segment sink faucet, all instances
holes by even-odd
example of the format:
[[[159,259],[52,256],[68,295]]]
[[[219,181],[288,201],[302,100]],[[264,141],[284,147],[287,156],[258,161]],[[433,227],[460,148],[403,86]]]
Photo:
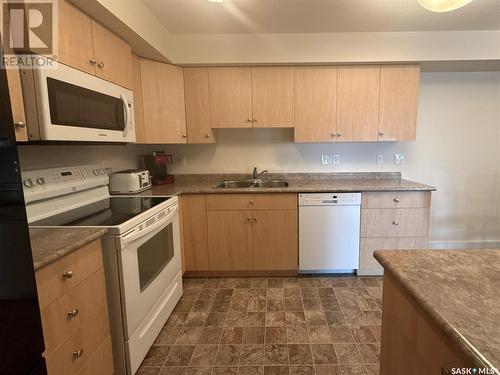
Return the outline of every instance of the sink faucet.
[[[254,167],[252,175],[254,180],[263,175],[268,173],[268,171],[266,170],[262,171],[259,173],[258,174],[257,167]]]

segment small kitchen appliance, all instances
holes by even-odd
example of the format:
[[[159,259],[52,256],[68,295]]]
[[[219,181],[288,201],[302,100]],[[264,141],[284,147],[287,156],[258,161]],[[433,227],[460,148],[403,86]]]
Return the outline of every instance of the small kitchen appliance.
[[[151,188],[151,178],[148,170],[134,169],[127,170],[119,171],[113,174],[110,178],[109,189],[111,194],[132,194],[144,191]]]
[[[115,374],[134,375],[182,295],[182,280],[178,207],[178,198],[174,196],[146,196],[132,195],[110,196],[108,188],[109,178],[104,167],[87,165],[22,172],[22,177],[28,222],[31,227],[60,228],[104,228],[106,232],[102,239],[103,258],[106,281]]]
[[[168,184],[174,182],[174,176],[168,173],[167,164],[172,163],[172,154],[166,154],[162,151],[155,151],[150,155],[142,155],[142,161],[145,169],[149,170],[152,178],[152,183],[155,185]]]

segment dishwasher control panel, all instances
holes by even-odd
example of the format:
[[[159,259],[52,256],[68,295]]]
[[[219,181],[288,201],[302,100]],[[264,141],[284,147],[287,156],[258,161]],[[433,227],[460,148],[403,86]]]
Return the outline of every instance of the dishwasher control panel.
[[[337,193],[333,192],[331,193],[319,193],[303,194],[299,194],[299,206],[308,206],[331,205],[361,205],[361,193]]]

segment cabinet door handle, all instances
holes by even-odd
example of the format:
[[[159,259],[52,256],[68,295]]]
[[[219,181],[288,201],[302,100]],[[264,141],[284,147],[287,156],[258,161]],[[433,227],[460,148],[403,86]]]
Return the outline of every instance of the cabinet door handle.
[[[400,225],[399,224],[399,222],[397,221],[393,221],[392,224],[396,226]]]
[[[335,137],[336,135],[335,131],[334,133],[333,131],[331,134],[331,137]]]
[[[79,349],[81,350],[73,351],[73,353],[72,353],[74,358],[78,358],[82,357],[82,356],[84,352],[84,350],[83,349]]]
[[[65,271],[63,274],[63,278],[66,279],[71,279],[73,276],[73,271],[69,270],[70,271]]]
[[[74,310],[68,312],[67,314],[69,319],[77,317],[79,313],[79,310],[78,309],[74,309]]]
[[[210,135],[209,134],[205,134],[206,139],[207,138],[210,138]]]
[[[339,131],[337,134],[337,137],[341,137],[342,135],[341,131],[340,133]]]
[[[253,202],[255,201],[251,200],[248,202],[252,205],[255,203]]]
[[[90,59],[89,62],[91,65],[95,66],[97,63],[96,59]]]
[[[247,217],[247,220],[250,221],[253,219],[251,217]]]
[[[103,62],[101,62],[97,64],[97,67],[102,70],[104,67],[105,66]]]
[[[186,134],[182,134],[182,137],[185,138],[188,136]]]
[[[252,122],[252,120],[253,119],[249,118],[245,121],[250,122]]]
[[[399,198],[395,198],[392,200],[396,203],[399,203],[400,201],[400,199]]]
[[[382,137],[382,135],[383,137],[385,133],[383,131],[379,131],[378,134],[378,135]]]
[[[26,126],[26,124],[22,121],[17,121],[19,122],[15,122],[14,125],[17,128],[25,128]]]
[[[257,221],[257,217],[253,217],[253,221]]]

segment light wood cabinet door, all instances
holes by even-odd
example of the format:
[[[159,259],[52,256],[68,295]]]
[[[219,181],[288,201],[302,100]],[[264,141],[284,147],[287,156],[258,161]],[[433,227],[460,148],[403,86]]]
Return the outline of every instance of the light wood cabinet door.
[[[294,69],[291,67],[258,67],[252,69],[252,93],[253,115],[253,127],[294,127]]]
[[[295,68],[295,142],[328,142],[336,140],[337,123],[337,67],[309,67],[307,68]]]
[[[344,66],[338,68],[337,114],[337,141],[378,141],[378,136],[379,93],[380,79],[380,66]]]
[[[245,67],[212,67],[208,69],[209,75],[211,126],[213,128],[248,128],[252,127],[252,87],[251,68]]]
[[[116,35],[100,24],[92,20],[92,33],[94,49],[94,57],[96,61],[96,67],[95,71],[97,76],[127,88],[132,89],[133,85],[132,72],[132,62],[131,49],[130,45]]]
[[[430,208],[403,208],[401,209],[363,209],[361,212],[361,237],[428,237],[429,227]]]
[[[271,210],[269,211],[254,211],[252,216],[253,224],[253,269],[258,271],[263,270],[297,270],[298,266],[298,222],[296,210]]]
[[[26,116],[22,92],[19,68],[13,68],[11,69],[6,69],[7,80],[12,111],[14,131],[15,131],[15,137],[17,142],[23,142],[28,141],[28,137],[26,121]]]
[[[185,111],[183,69],[179,67],[150,60],[141,58],[141,72],[143,103],[145,135],[145,143],[187,143]]]
[[[252,252],[252,211],[207,211],[208,240],[209,266],[209,271],[225,271],[248,270],[253,269]]]
[[[412,141],[416,139],[416,130],[420,69],[419,65],[393,65],[393,66],[381,66],[380,91],[379,128],[379,141]]]
[[[58,20],[59,24],[58,37],[58,61],[75,68],[94,75],[96,70],[95,65],[92,61],[94,58],[94,48],[92,32],[92,22],[90,17],[71,4],[66,0],[60,0],[58,3]]]
[[[132,63],[133,85],[134,112],[134,120],[136,139],[136,143],[145,143],[146,141],[145,129],[144,120],[143,101],[143,97],[141,79],[140,59],[138,55],[132,54]]]
[[[208,68],[184,68],[185,105],[186,114],[187,142],[191,144],[215,143],[215,139],[210,124],[210,112],[209,91]]]
[[[208,254],[207,231],[206,195],[202,194],[197,194],[195,195],[182,195],[181,199],[182,217],[182,227],[183,247],[185,266],[185,271],[208,271],[209,259]]]

